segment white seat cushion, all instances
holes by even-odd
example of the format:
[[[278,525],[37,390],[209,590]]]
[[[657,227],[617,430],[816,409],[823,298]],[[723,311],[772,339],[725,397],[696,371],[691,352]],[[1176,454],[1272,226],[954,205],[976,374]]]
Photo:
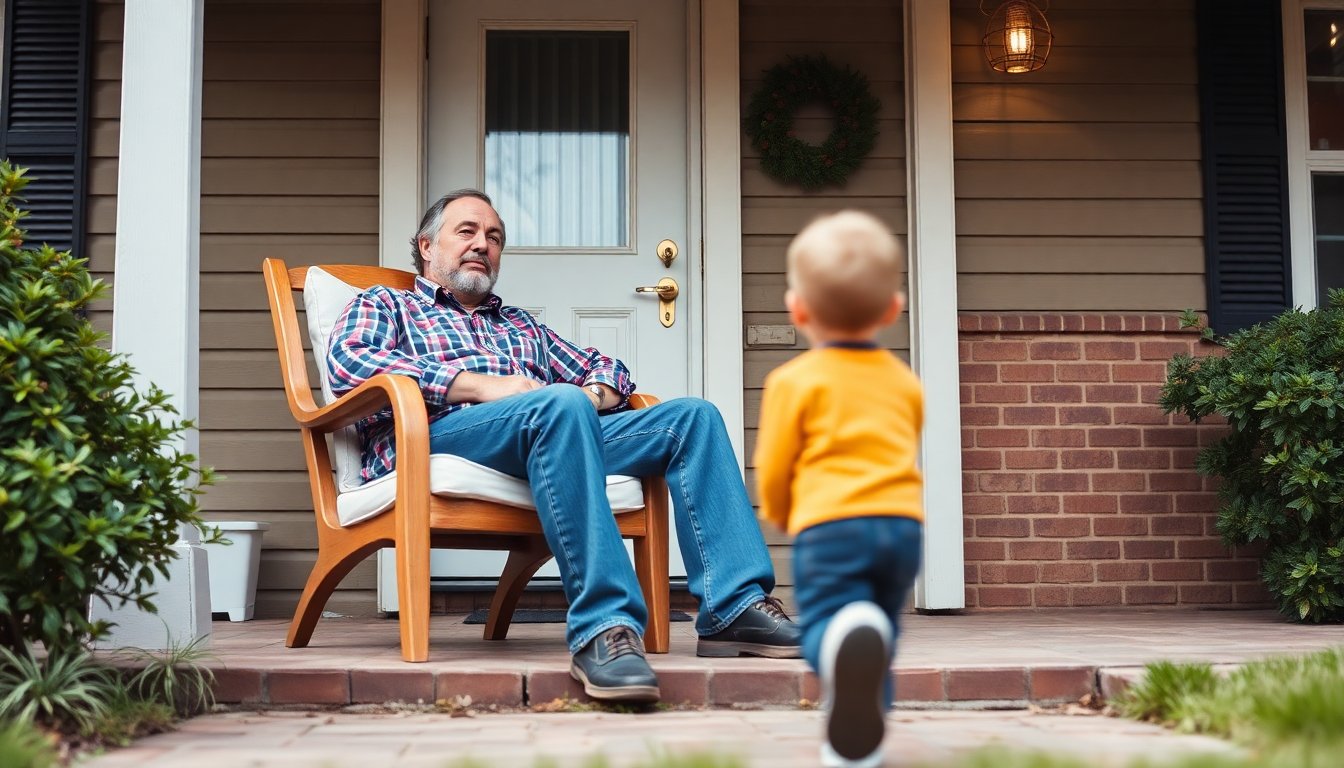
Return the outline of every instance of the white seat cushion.
[[[526,481],[451,454],[431,454],[430,459],[430,488],[433,495],[491,501],[526,509],[536,509],[529,485]],[[337,513],[342,526],[347,526],[369,519],[390,508],[394,504],[396,471],[361,485],[356,489],[339,493],[337,497]],[[644,505],[642,482],[638,478],[620,475],[606,477],[606,493],[613,512],[617,513],[641,509]]]

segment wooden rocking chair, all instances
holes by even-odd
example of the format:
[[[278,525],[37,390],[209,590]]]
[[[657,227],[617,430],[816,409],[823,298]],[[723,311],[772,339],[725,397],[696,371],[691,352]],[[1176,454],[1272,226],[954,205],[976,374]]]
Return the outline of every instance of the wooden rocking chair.
[[[509,554],[491,604],[485,639],[504,640],[520,596],[532,575],[551,557],[526,482],[449,455],[430,456],[427,413],[417,382],[406,376],[379,374],[338,399],[331,398],[322,360],[330,330],[353,294],[376,284],[405,290],[413,286],[414,274],[386,268],[345,265],[287,268],[280,259],[265,259],[263,268],[288,406],[299,425],[308,468],[318,536],[318,556],[293,617],[286,643],[288,647],[306,647],[325,604],[339,582],[363,559],[382,547],[395,546],[401,648],[404,661],[421,662],[428,660],[431,547],[506,550]],[[608,492],[622,537],[633,539],[635,568],[651,618],[644,634],[647,651],[666,654],[669,643],[668,525],[666,481],[663,477],[638,478],[608,477]],[[362,418],[390,406],[395,417],[396,472],[365,484],[358,482],[359,448],[353,425]],[[326,403],[319,406],[312,396],[293,293],[304,290],[311,337]],[[637,394],[630,399],[635,409],[659,402],[652,396]],[[333,432],[335,474],[326,439]]]

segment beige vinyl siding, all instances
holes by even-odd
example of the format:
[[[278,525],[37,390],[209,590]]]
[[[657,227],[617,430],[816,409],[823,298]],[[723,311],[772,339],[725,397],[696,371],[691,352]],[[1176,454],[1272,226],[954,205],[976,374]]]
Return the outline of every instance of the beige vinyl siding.
[[[1018,76],[996,73],[988,67],[980,43],[986,20],[972,0],[953,2],[953,94],[958,246],[958,308],[962,311],[1174,311],[1205,308],[1195,23],[1192,0],[1060,0],[1046,11],[1056,40],[1045,68]]]
[[[852,67],[867,76],[872,93],[881,101],[879,132],[875,148],[844,186],[810,193],[776,182],[761,170],[758,152],[742,137],[743,325],[788,325],[789,320],[783,304],[785,248],[794,234],[816,214],[848,207],[864,209],[882,218],[902,239],[906,231],[906,190],[902,10],[900,0],[844,0],[823,4],[805,0],[745,0],[740,5],[742,102],[743,109],[760,83],[764,71],[792,56],[825,54],[833,64]],[[769,371],[807,347],[800,335],[794,348],[747,348],[744,333],[745,415],[749,489],[755,495],[750,459],[754,447],[763,379]],[[805,108],[796,115],[795,126],[800,138],[820,142],[831,129],[830,115],[817,108]],[[780,584],[792,584],[789,538],[767,527],[766,534]],[[904,321],[883,333],[883,342],[904,354],[908,347],[908,328]]]
[[[92,32],[93,48],[91,52],[88,115],[85,254],[92,274],[110,285],[113,277],[115,250],[115,227],[120,105],[120,81],[122,46],[123,14],[121,0],[97,0],[92,9]],[[98,330],[111,333],[112,294],[110,288],[104,300],[97,302],[90,313],[90,319]]]
[[[273,526],[265,535],[257,607],[258,617],[285,617],[291,613],[316,554],[311,498],[297,432],[281,387],[273,333],[259,268],[264,256],[278,256],[293,266],[318,262],[377,264],[380,4],[375,0],[247,2],[206,0],[204,14],[200,328],[201,344],[201,460],[222,475],[202,499],[208,520],[264,520]],[[90,247],[95,271],[111,273],[114,248],[122,5],[103,1],[97,8],[94,104],[91,162]],[[348,575],[328,604],[331,610],[347,613],[373,613],[375,577],[372,558]]]

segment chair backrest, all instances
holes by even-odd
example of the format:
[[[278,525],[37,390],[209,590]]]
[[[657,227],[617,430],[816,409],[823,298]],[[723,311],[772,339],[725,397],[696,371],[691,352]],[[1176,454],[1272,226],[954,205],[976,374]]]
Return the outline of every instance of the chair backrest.
[[[331,265],[294,268],[288,271],[292,290],[302,291],[311,344],[324,405],[334,401],[326,360],[331,333],[349,303],[362,290],[377,284],[405,290],[414,284],[414,274],[399,270],[351,265]],[[356,428],[350,425],[333,434],[332,464],[335,471],[338,491],[354,490],[364,483],[360,471],[362,464],[361,449]]]

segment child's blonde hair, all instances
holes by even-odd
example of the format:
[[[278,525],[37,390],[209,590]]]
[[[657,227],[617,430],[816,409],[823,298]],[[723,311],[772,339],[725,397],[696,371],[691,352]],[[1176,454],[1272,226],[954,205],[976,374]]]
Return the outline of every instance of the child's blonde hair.
[[[793,239],[787,250],[787,286],[804,301],[812,314],[820,324],[842,331],[855,331],[877,324],[891,305],[893,295],[900,291],[904,266],[904,253],[899,243],[877,217],[855,210],[846,210],[819,217],[810,223]]]

